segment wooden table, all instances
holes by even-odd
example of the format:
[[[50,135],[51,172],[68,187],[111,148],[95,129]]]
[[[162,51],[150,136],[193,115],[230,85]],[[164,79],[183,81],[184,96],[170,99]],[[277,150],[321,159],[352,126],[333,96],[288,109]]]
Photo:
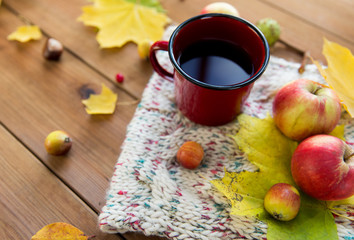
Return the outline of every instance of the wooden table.
[[[107,188],[125,136],[126,127],[135,112],[136,104],[125,105],[119,103],[139,100],[152,72],[150,63],[139,58],[135,44],[129,44],[120,49],[100,49],[95,39],[95,31],[76,20],[82,14],[81,7],[90,3],[86,0],[3,0],[0,10],[0,169],[0,239],[28,239],[44,226],[53,222],[67,222],[79,228],[88,235],[96,235],[96,239],[160,239],[156,237],[148,237],[135,233],[130,233],[119,235],[109,235],[100,232],[97,225],[97,216],[105,201],[105,192]],[[354,52],[354,0],[284,0],[280,1],[262,0],[238,0],[229,2],[235,5],[243,17],[254,23],[263,17],[271,17],[277,20],[282,27],[281,40],[287,44],[278,43],[271,53],[299,63],[302,58],[301,52],[309,51],[313,57],[325,63],[322,51],[323,37],[341,44]],[[102,82],[119,94],[118,108],[112,116],[91,116],[86,113],[81,102],[80,89],[86,86],[99,90]],[[203,6],[213,1],[162,0],[161,3],[174,23],[179,23],[199,13]],[[68,155],[60,157],[49,156],[44,147],[44,140],[48,133],[57,129],[68,131],[73,139],[73,146]],[[41,40],[22,43],[6,40],[7,36],[19,26],[24,24],[25,20],[39,26],[45,36]],[[46,61],[41,54],[44,43],[48,36],[56,38],[64,44],[65,50],[59,62]],[[115,83],[115,76],[118,72],[124,74],[126,80],[121,84]]]

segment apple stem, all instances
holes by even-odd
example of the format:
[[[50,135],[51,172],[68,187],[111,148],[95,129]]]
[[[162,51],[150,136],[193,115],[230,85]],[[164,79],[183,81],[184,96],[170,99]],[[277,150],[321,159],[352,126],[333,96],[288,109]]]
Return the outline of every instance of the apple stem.
[[[352,153],[347,157],[348,159],[354,156],[354,152]]]
[[[344,160],[347,164],[354,164],[354,149],[353,149],[347,145],[345,145],[345,149]]]
[[[346,157],[345,161],[347,164],[352,163],[354,163],[354,152],[352,153],[347,157]]]
[[[318,85],[317,86],[311,93],[315,95],[316,95],[317,91],[318,91],[323,88],[321,87],[323,86]]]

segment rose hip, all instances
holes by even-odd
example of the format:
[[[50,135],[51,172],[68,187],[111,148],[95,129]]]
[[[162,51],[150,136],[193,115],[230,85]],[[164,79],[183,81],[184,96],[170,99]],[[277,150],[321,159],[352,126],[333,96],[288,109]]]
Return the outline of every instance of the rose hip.
[[[116,74],[116,78],[115,76],[117,82],[119,83],[123,83],[124,79],[124,75],[120,73]]]

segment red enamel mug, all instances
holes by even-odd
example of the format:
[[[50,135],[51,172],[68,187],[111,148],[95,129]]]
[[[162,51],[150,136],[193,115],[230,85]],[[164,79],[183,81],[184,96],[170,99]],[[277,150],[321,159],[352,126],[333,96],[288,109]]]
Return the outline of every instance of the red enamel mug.
[[[157,41],[150,47],[150,61],[155,71],[163,78],[174,82],[176,103],[182,114],[195,123],[211,126],[223,125],[232,121],[241,112],[242,106],[249,95],[254,83],[263,73],[268,65],[269,57],[269,46],[264,36],[259,29],[249,22],[241,18],[225,14],[211,13],[196,16],[184,22],[177,27],[172,34],[169,41]],[[156,54],[158,50],[168,51],[169,58],[174,68],[173,72],[169,72],[159,64]]]

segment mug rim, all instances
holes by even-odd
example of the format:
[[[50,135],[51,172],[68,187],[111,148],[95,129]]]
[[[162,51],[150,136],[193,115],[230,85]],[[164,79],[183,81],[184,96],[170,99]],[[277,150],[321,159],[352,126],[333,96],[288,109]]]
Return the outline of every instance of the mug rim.
[[[248,85],[252,83],[260,77],[266,69],[269,62],[270,54],[269,46],[267,41],[263,33],[254,25],[250,22],[242,18],[227,14],[217,13],[208,13],[206,14],[201,14],[188,19],[179,25],[173,32],[170,38],[168,49],[169,57],[176,71],[189,81],[199,86],[210,89],[219,90],[229,90],[238,89]],[[183,70],[177,62],[174,56],[173,51],[173,45],[175,38],[182,28],[191,22],[200,19],[207,18],[211,18],[214,17],[224,17],[236,20],[245,24],[253,30],[255,31],[262,41],[265,51],[264,59],[262,65],[256,73],[249,78],[242,82],[230,85],[216,85],[203,82],[196,79],[192,77]]]

